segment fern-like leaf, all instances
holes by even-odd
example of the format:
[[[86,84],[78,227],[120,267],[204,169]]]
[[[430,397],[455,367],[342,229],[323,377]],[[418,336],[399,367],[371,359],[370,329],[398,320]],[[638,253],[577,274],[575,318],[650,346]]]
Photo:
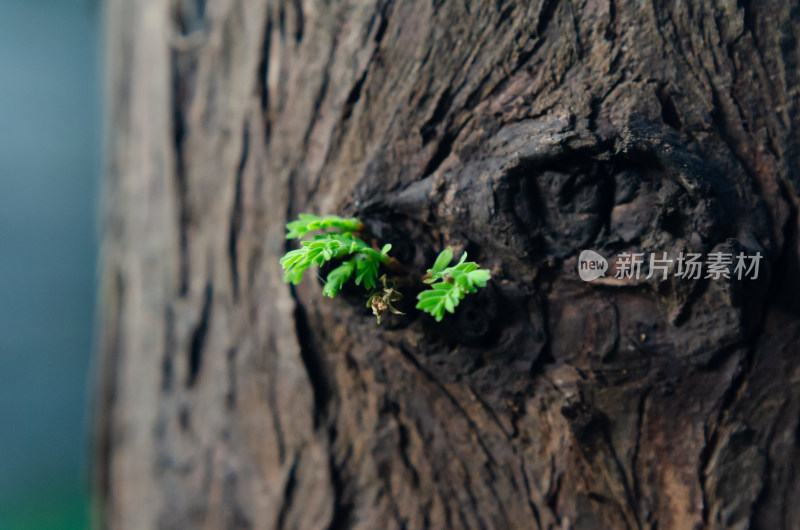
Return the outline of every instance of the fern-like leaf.
[[[491,277],[490,271],[486,269],[479,269],[477,264],[470,262],[468,263],[463,263],[451,268],[448,274],[453,280],[455,284],[463,289],[467,292],[472,293],[476,292],[478,287],[484,287]]]
[[[432,284],[431,289],[421,292],[418,296],[417,308],[426,312],[433,316],[437,322],[442,321],[445,311],[452,313],[465,295],[465,291],[456,285],[451,283],[443,282]]]
[[[288,232],[285,238],[290,239],[301,238],[314,231],[333,228],[343,232],[351,232],[360,230],[363,226],[360,220],[353,218],[348,219],[332,215],[321,217],[315,215],[302,213],[297,220],[291,222],[286,225]]]
[[[284,281],[296,284],[300,283],[306,270],[313,265],[320,266],[328,262],[339,260],[346,260],[329,273],[323,291],[325,295],[332,297],[340,290],[343,284],[354,276],[357,285],[363,284],[366,289],[373,289],[377,283],[379,266],[390,259],[388,255],[392,245],[386,244],[379,252],[359,238],[354,236],[350,231],[362,228],[362,223],[356,218],[346,219],[336,216],[320,217],[302,213],[299,219],[288,224],[289,233],[286,237],[301,237],[315,230],[333,229],[332,231],[315,235],[311,238],[300,242],[300,248],[288,252],[279,262],[284,270]]]
[[[453,255],[453,250],[449,247],[439,254],[432,268],[428,270],[428,276],[424,281],[431,284],[431,289],[421,292],[418,296],[417,308],[426,312],[435,318],[438,323],[443,319],[445,311],[452,313],[463,298],[469,293],[477,292],[477,288],[484,287],[492,276],[488,269],[480,269],[478,263],[466,261],[467,256],[466,251],[455,266],[448,267]]]
[[[344,283],[348,281],[353,275],[356,269],[356,259],[352,259],[344,262],[329,273],[326,280],[326,283],[323,288],[323,294],[329,297],[333,298],[341,289]]]
[[[356,285],[360,285],[363,283],[364,288],[370,290],[375,287],[378,275],[379,261],[362,256],[357,259],[356,268],[356,274],[355,281]]]

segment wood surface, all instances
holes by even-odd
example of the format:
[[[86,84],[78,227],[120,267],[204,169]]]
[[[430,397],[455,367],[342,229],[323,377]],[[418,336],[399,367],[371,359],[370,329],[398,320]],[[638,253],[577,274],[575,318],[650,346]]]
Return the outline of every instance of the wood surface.
[[[358,529],[483,528],[600,529],[800,528],[800,262],[798,250],[800,6],[784,1],[547,0],[530,2],[451,1],[107,0],[107,164],[102,203],[101,307],[97,387],[95,482],[101,526],[112,528]],[[357,215],[405,266],[406,317],[389,315],[379,328],[357,293],[327,299],[311,274],[295,289],[283,283],[278,260],[287,251],[284,224],[301,213]],[[576,256],[585,248],[609,257],[624,252],[762,253],[759,280],[661,279],[579,281]],[[439,325],[411,308],[420,277],[447,244],[494,271],[492,283]]]

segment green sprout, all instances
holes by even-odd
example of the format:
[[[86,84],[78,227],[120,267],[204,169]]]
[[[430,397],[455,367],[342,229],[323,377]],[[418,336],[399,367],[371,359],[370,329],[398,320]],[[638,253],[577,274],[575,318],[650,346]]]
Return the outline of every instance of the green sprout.
[[[428,313],[438,322],[443,319],[445,311],[453,313],[460,302],[468,293],[475,293],[479,287],[484,287],[491,277],[490,271],[486,269],[480,269],[478,264],[474,262],[466,262],[467,255],[465,251],[456,266],[448,267],[453,257],[453,249],[449,247],[440,253],[435,262],[423,281],[428,284],[432,284],[430,289],[419,293],[416,308]]]
[[[298,220],[287,223],[287,229],[289,232],[285,238],[290,239],[301,238],[313,231],[334,228],[342,232],[354,232],[363,229],[363,224],[356,218],[345,219],[341,217],[331,215],[323,217],[303,213],[299,215]]]
[[[340,291],[345,283],[353,279],[356,285],[362,285],[369,292],[366,306],[372,308],[379,325],[384,312],[404,315],[391,304],[402,299],[402,294],[397,290],[395,279],[387,279],[385,274],[378,278],[378,273],[381,265],[397,265],[396,261],[388,255],[392,245],[386,244],[378,251],[357,236],[365,227],[358,218],[346,218],[330,215],[322,217],[309,214],[300,214],[298,219],[287,224],[287,239],[300,239],[300,248],[290,251],[279,261],[284,271],[284,281],[296,285],[301,281],[306,270],[313,265],[321,266],[328,262],[339,262],[338,266],[328,272],[323,289],[323,294],[332,298]],[[422,281],[429,284],[431,288],[418,294],[416,308],[428,313],[438,322],[443,319],[445,311],[452,313],[466,294],[477,292],[477,288],[484,287],[491,277],[490,270],[480,268],[476,262],[466,262],[467,255],[465,251],[457,265],[449,266],[453,258],[453,250],[449,247],[439,254],[432,268],[428,270]],[[309,239],[301,240],[314,232]]]
[[[295,285],[299,284],[305,271],[312,265],[320,266],[327,262],[349,257],[329,273],[322,293],[332,298],[341,290],[342,286],[354,276],[356,285],[363,284],[366,289],[373,289],[376,285],[379,267],[390,259],[388,255],[391,245],[385,245],[379,252],[351,233],[364,227],[358,219],[345,219],[335,216],[318,217],[310,214],[301,214],[299,219],[288,224],[287,239],[301,238],[315,231],[332,229],[334,230],[316,235],[311,240],[300,241],[300,248],[288,252],[279,262],[284,270],[284,281]]]

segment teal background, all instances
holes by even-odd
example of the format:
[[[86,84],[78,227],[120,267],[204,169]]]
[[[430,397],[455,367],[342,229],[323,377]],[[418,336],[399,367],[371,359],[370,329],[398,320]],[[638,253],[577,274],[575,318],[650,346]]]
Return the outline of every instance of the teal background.
[[[93,343],[94,289],[96,265],[95,192],[99,163],[101,93],[98,72],[98,5],[90,0],[0,0],[0,529],[74,529],[87,527],[88,414],[88,377]]]

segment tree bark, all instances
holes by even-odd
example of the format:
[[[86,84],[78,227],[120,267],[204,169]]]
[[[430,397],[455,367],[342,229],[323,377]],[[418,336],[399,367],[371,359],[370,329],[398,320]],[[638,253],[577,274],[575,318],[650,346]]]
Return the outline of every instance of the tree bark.
[[[115,528],[767,528],[800,529],[800,261],[798,257],[800,10],[784,1],[639,2],[615,0],[544,0],[528,3],[276,0],[108,0],[109,161],[104,194],[96,480],[102,525]],[[323,297],[318,283],[308,278],[295,289],[283,283],[278,261],[287,249],[284,224],[302,212],[360,216],[375,240],[394,244],[393,255],[405,265],[407,315],[376,325],[359,296]],[[580,281],[575,267],[583,248],[611,257],[624,252],[740,252],[764,255],[758,280],[668,278]],[[493,270],[493,282],[439,325],[412,309],[419,279],[447,244]]]

